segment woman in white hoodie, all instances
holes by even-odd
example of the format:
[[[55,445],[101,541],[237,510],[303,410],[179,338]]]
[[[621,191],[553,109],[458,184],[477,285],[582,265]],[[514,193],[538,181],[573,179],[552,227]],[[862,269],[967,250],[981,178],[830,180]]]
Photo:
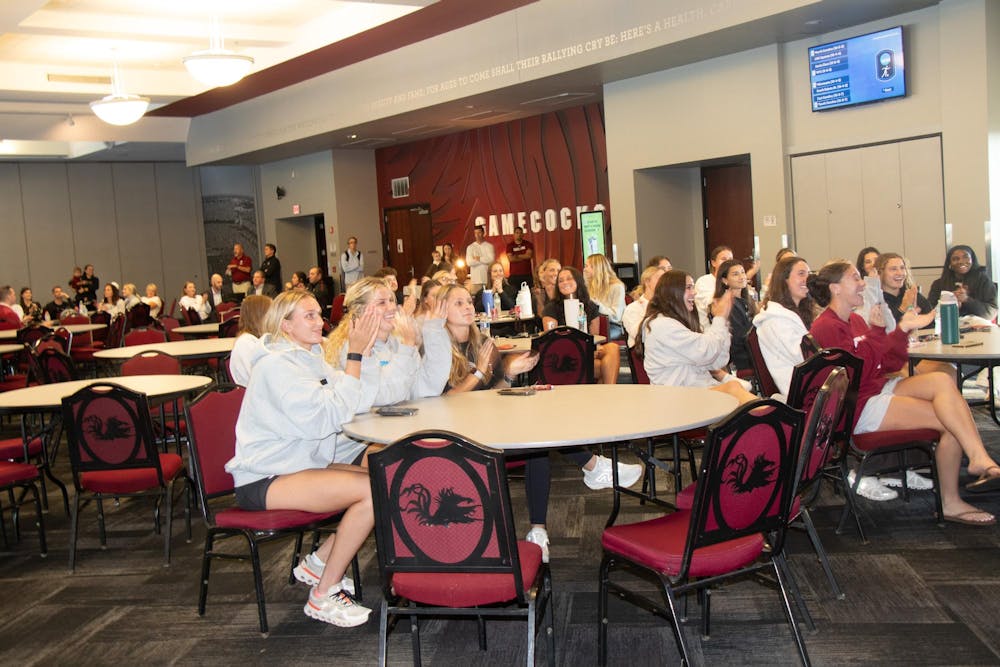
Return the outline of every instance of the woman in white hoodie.
[[[322,352],[323,326],[322,312],[316,299],[307,291],[292,291],[279,294],[266,314],[260,354],[255,361],[236,427],[236,452],[225,468],[235,480],[237,504],[247,510],[296,510],[320,513],[343,512],[336,535],[328,538],[316,553],[325,566],[311,591],[303,612],[313,618],[346,628],[366,623],[370,610],[355,603],[344,580],[347,567],[372,530],[374,519],[368,472],[361,467],[333,464],[339,431],[356,413],[361,397],[361,360],[373,347],[379,324],[374,308],[350,322],[347,361],[343,371],[335,370],[324,361]]]
[[[728,364],[731,339],[727,321],[732,307],[732,293],[728,291],[710,303],[713,319],[707,330],[702,332],[695,306],[695,282],[688,273],[672,270],[661,276],[647,308],[647,313],[639,328],[645,369],[652,384],[675,386],[704,387],[731,394],[743,403],[757,398],[723,370]]]

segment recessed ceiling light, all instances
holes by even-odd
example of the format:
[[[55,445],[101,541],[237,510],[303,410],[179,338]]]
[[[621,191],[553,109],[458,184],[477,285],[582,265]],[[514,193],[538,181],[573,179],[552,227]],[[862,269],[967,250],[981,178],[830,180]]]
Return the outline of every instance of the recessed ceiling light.
[[[356,134],[350,134],[346,136],[348,137],[346,138],[353,140],[358,138],[358,135]]]
[[[814,26],[818,25],[822,23],[822,19],[812,19],[814,20],[809,20],[805,22],[805,25],[810,26]]]

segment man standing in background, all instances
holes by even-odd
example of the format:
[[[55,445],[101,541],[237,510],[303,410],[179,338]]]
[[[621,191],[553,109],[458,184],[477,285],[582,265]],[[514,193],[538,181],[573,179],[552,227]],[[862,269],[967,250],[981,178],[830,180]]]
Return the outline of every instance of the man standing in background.
[[[520,289],[521,283],[527,283],[530,289],[533,284],[532,262],[534,250],[532,243],[524,239],[524,230],[520,227],[515,227],[513,241],[507,244],[506,251],[509,264],[509,282],[516,289]]]
[[[260,269],[263,273],[265,282],[273,287],[276,294],[281,292],[283,288],[281,273],[281,266],[280,262],[276,256],[276,245],[267,242],[264,247],[264,254],[265,258],[261,264]]]
[[[489,281],[489,268],[495,260],[495,251],[493,245],[485,240],[485,228],[477,225],[474,230],[475,241],[467,246],[466,253],[466,261],[470,271],[471,292],[476,295]]]
[[[232,283],[232,289],[234,293],[246,294],[249,289],[252,270],[252,261],[249,256],[244,254],[243,246],[237,242],[234,246],[234,255],[226,269],[226,274],[231,277]]]
[[[353,236],[348,238],[348,247],[341,256],[340,261],[340,266],[343,277],[343,291],[346,291],[348,287],[363,277],[364,273],[364,262],[362,254],[357,248],[357,238]]]

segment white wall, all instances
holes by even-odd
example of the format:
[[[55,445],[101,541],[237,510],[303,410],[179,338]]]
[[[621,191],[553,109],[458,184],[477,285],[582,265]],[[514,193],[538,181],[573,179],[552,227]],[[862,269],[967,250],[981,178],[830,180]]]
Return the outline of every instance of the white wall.
[[[380,268],[383,262],[381,225],[378,199],[374,151],[333,150],[334,180],[336,195],[336,238],[338,245],[330,251],[335,258],[346,249],[349,236],[357,236],[359,249],[363,253],[366,275],[370,275]]]
[[[696,275],[703,273],[704,261],[704,237],[700,221],[702,217],[702,203],[700,193],[700,168],[648,168],[635,172],[635,214],[637,235],[643,267],[655,255],[665,255],[669,257],[674,267]],[[624,257],[623,250],[627,250],[630,257],[631,249],[618,245],[619,258]]]

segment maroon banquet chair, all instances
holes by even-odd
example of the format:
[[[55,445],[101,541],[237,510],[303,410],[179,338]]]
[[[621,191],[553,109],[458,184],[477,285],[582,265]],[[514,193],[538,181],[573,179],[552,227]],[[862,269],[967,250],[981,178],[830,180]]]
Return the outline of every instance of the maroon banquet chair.
[[[535,383],[559,385],[594,384],[594,360],[595,346],[593,336],[571,327],[564,326],[555,328],[532,340],[532,350],[540,355],[534,370]]]
[[[62,413],[76,493],[71,513],[69,561],[70,571],[75,568],[80,511],[93,500],[97,505],[99,534],[102,547],[107,543],[103,502],[124,497],[148,497],[154,500],[154,530],[160,532],[161,505],[165,508],[166,522],[164,533],[164,565],[170,565],[170,555],[174,487],[180,484],[189,502],[188,480],[181,457],[176,454],[161,454],[156,447],[146,395],[114,384],[98,382],[81,389],[62,400]],[[185,508],[187,539],[191,538],[190,505],[187,501]]]
[[[379,664],[386,664],[389,617],[409,617],[414,665],[420,665],[419,617],[474,617],[478,619],[480,648],[486,650],[485,617],[523,618],[527,626],[527,666],[534,666],[536,623],[546,620],[547,664],[555,665],[551,578],[539,546],[516,538],[503,452],[478,445],[452,432],[422,431],[409,436],[380,451],[369,455],[377,550],[383,590],[379,631]]]
[[[124,347],[149,344],[165,343],[167,338],[166,332],[162,330],[151,328],[146,328],[142,329],[134,329],[124,334]]]
[[[767,367],[760,345],[756,326],[751,328],[747,335],[747,344],[749,351],[754,373],[756,377],[758,387],[762,396],[767,397],[782,393],[781,392]]]
[[[702,605],[702,637],[709,637],[711,591],[729,579],[743,580],[750,574],[770,572],[778,586],[785,616],[791,627],[801,661],[809,665],[807,650],[794,618],[786,585],[794,587],[784,555],[784,540],[793,499],[795,466],[801,442],[804,414],[771,398],[745,404],[710,428],[692,511],[679,511],[646,521],[606,528],[602,536],[603,557],[599,574],[598,664],[606,664],[608,648],[608,598],[609,592],[669,620],[683,665],[693,665],[677,607],[678,597],[697,592]],[[609,575],[625,571],[642,582],[642,589],[633,589]],[[654,600],[646,592],[650,578],[657,581],[662,600]]]
[[[43,510],[38,487],[35,482],[41,482],[41,471],[33,464],[4,461],[0,461],[0,527],[5,545],[7,545],[6,523],[4,512],[9,509],[11,513],[15,539],[20,539],[20,509],[25,503],[30,493],[34,503],[40,551],[42,557],[47,556],[47,549]],[[9,499],[6,507],[3,501],[3,494]],[[21,492],[19,496],[14,495],[16,490]]]
[[[158,443],[165,446],[168,440],[174,440],[179,455],[182,441],[187,439],[187,424],[183,418],[185,398],[181,397],[159,406],[154,424],[154,429]],[[146,351],[127,359],[119,368],[121,376],[156,375],[181,375],[181,362],[176,358],[160,351]]]
[[[230,504],[220,506],[220,499],[232,499],[234,492],[234,478],[224,470],[225,463],[235,455],[235,427],[245,392],[245,388],[235,385],[220,385],[207,390],[186,407],[186,421],[189,426],[188,448],[191,470],[207,530],[203,552],[198,607],[198,614],[204,617],[212,559],[247,560],[251,561],[258,611],[260,633],[267,634],[269,630],[259,552],[259,544],[292,535],[296,537],[288,578],[289,584],[294,582],[293,571],[298,562],[305,531],[313,534],[313,550],[317,544],[319,530],[334,525],[341,513],[315,513],[293,510],[247,511]],[[246,540],[247,549],[245,554],[214,550],[216,541],[233,537]],[[351,563],[357,598],[362,594],[359,563],[356,556]]]

